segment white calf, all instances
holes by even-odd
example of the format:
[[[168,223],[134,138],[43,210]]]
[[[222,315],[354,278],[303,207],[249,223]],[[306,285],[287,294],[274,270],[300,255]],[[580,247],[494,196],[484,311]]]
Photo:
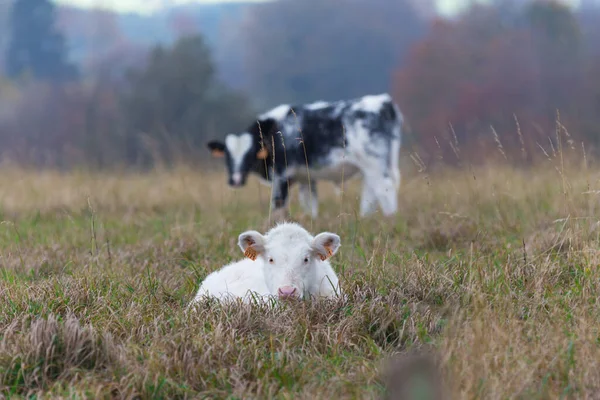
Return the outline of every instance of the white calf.
[[[238,245],[244,253],[245,259],[225,265],[222,269],[213,272],[206,277],[190,305],[198,301],[205,296],[217,297],[221,300],[239,298],[248,303],[254,296],[264,299],[274,295],[280,298],[331,297],[341,294],[338,278],[328,261],[340,248],[340,237],[334,233],[324,232],[314,237],[298,224],[286,222],[279,224],[263,235],[253,230],[242,233],[238,239]]]

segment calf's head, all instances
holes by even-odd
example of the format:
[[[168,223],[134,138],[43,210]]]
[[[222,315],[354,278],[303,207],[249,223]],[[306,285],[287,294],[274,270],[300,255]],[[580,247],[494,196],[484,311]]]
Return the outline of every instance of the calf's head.
[[[311,286],[317,284],[316,271],[320,263],[333,256],[338,250],[340,246],[340,237],[334,233],[322,232],[314,237],[298,224],[292,223],[283,223],[270,230],[267,234],[263,235],[256,231],[247,231],[238,236],[238,244],[245,256],[253,260],[260,258],[264,263],[265,280],[271,295],[281,298],[303,298],[306,290]]]

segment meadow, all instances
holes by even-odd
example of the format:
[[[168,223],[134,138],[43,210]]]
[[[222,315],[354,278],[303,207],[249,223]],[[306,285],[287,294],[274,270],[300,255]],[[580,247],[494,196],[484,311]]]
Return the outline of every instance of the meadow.
[[[340,198],[328,183],[320,183],[320,216],[313,220],[301,213],[295,188],[292,192],[291,216],[314,234],[327,230],[340,234],[343,246],[331,261],[349,298],[345,300],[290,302],[274,306],[223,306],[207,300],[191,313],[184,312],[202,279],[210,272],[243,255],[236,244],[238,234],[247,229],[265,230],[269,224],[268,189],[251,177],[247,188],[229,190],[223,170],[211,172],[184,166],[145,173],[55,172],[3,167],[0,172],[0,390],[5,397],[67,398],[378,399],[386,394],[385,375],[389,359],[420,351],[432,354],[439,363],[446,395],[453,399],[600,399],[599,207],[600,169],[581,156],[568,164],[561,155],[551,155],[536,167],[517,169],[509,161],[477,168],[421,170],[406,155],[397,216],[358,218],[359,180],[347,182]]]

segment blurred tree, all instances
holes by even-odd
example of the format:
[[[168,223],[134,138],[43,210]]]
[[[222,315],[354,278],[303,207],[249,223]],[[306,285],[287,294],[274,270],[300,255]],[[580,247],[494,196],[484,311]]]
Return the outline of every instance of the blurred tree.
[[[600,20],[600,4],[593,0],[586,2],[582,1],[577,17],[580,23],[582,34],[582,39],[585,45],[585,50],[593,56],[600,56],[600,46],[597,45],[600,40]]]
[[[6,48],[9,41],[7,40],[9,32],[8,27],[8,23],[12,6],[13,0],[5,0],[0,2],[0,71],[3,71],[5,63],[4,59],[5,59]]]
[[[558,108],[562,125],[581,128],[581,116],[589,112],[589,82],[585,83],[586,69],[579,25],[575,16],[567,7],[554,1],[537,0],[530,2],[499,1],[495,6],[473,6],[453,21],[440,21],[435,24],[427,37],[411,50],[409,61],[395,73],[394,94],[416,134],[416,140],[433,161],[433,155],[440,153],[446,161],[457,162],[456,146],[463,148],[459,158],[470,157],[472,161],[485,161],[491,154],[482,150],[482,144],[499,156],[498,146],[502,145],[506,154],[514,150],[521,161],[530,161],[533,153],[539,154],[538,143],[548,143],[548,137],[553,135]]]
[[[247,89],[258,96],[262,107],[285,102],[305,102],[317,100],[333,100],[389,90],[391,72],[394,66],[402,62],[401,56],[411,43],[422,35],[426,24],[419,16],[409,0],[282,0],[257,5],[251,9],[245,21],[238,29],[243,40],[244,62],[248,79]]]
[[[24,73],[30,73],[36,78],[44,80],[63,81],[76,77],[77,73],[76,68],[67,61],[67,52],[64,37],[55,27],[55,7],[49,0],[16,0],[12,8],[10,19],[10,39],[6,55],[6,68],[8,76],[15,78]]]
[[[174,37],[179,38],[187,36],[191,36],[199,33],[199,28],[197,22],[188,14],[184,12],[175,10],[172,14],[168,16],[167,23],[174,35]]]
[[[582,61],[582,37],[579,22],[569,8],[563,4],[552,0],[541,1],[537,0],[528,5],[525,10],[525,17],[532,34],[538,66],[540,72],[542,107],[548,118],[555,118],[557,110],[566,115],[572,115],[576,112],[577,102],[572,101],[574,97],[581,93],[582,78],[584,74],[584,65]]]
[[[151,53],[145,69],[132,70],[129,76],[129,89],[123,99],[123,111],[130,131],[127,141],[128,160],[148,164],[152,162],[151,156],[158,156],[163,161],[170,162],[186,148],[204,148],[205,140],[209,137],[221,136],[227,132],[243,129],[253,117],[248,103],[244,97],[222,86],[216,79],[210,52],[201,36],[192,36],[179,39],[172,48],[156,47]]]
[[[16,105],[20,100],[22,93],[16,85],[11,81],[5,78],[0,75],[0,126],[5,122],[13,117],[15,112]],[[1,136],[1,128],[0,130],[0,138]]]
[[[582,0],[578,17],[581,22],[582,36],[582,40],[584,44],[585,62],[585,72],[583,80],[585,87],[586,97],[582,99],[578,99],[584,109],[580,112],[580,119],[589,140],[597,146],[600,145],[600,111],[600,46],[597,45],[600,43],[600,4],[594,0]]]

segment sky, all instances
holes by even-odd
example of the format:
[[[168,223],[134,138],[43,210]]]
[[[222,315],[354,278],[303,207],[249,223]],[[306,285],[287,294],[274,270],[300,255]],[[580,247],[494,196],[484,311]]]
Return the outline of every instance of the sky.
[[[134,12],[142,14],[149,14],[168,6],[195,3],[214,3],[237,2],[242,0],[53,0],[58,3],[74,5],[82,7],[87,7],[104,8],[116,10],[120,12]],[[437,0],[438,6],[441,12],[445,14],[451,14],[472,0]],[[573,5],[577,5],[581,0],[562,0],[566,3]],[[243,1],[253,2],[266,1],[264,0],[245,0]],[[485,0],[478,0],[484,3]]]
[[[215,3],[238,2],[242,1],[247,2],[254,2],[265,1],[263,0],[54,0],[56,3],[72,5],[83,7],[105,8],[119,11],[120,12],[134,12],[142,14],[149,14],[166,7],[170,6],[194,3]]]

